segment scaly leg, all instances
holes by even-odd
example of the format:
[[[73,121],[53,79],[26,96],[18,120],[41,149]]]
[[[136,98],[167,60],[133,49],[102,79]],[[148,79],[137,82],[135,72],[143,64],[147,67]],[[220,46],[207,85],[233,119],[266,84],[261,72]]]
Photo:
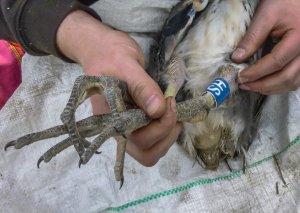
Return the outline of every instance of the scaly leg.
[[[228,161],[228,159],[229,159],[233,158],[235,153],[236,153],[236,144],[234,140],[233,139],[232,135],[231,130],[227,128],[223,128],[222,131],[221,136],[220,149],[221,155],[221,159],[224,159],[225,163],[227,166],[230,172],[232,172],[233,171]]]
[[[51,138],[57,137],[66,134],[68,134],[68,130],[65,125],[59,125],[61,126],[56,126],[45,130],[40,132],[32,133],[19,138],[6,144],[5,148],[5,152],[6,151],[8,147],[14,146],[17,150],[38,141],[46,139]],[[92,116],[77,122],[76,125],[77,127],[79,132],[90,131],[91,133],[87,134],[91,137],[98,134],[101,130],[106,124],[106,123],[110,123],[113,122],[113,121],[110,114],[106,114],[108,115],[102,115]]]
[[[125,155],[127,139],[122,136],[120,137],[116,137],[116,139],[118,142],[117,146],[116,161],[114,168],[115,179],[118,181],[120,181],[120,188],[122,187],[124,180],[123,172],[124,166]]]
[[[40,164],[43,160],[46,164],[47,163],[54,157],[58,154],[63,151],[69,147],[73,145],[72,141],[69,136],[68,138],[60,142],[54,146],[52,147],[40,157],[37,163],[37,164],[38,169]],[[97,135],[99,131],[96,132],[92,130],[89,131],[81,132],[80,131],[80,135],[84,137],[87,137]],[[84,141],[84,146],[85,148],[89,147],[91,143],[87,141]],[[97,154],[100,154],[100,152],[97,152]]]
[[[208,169],[217,169],[220,160],[228,157],[232,157],[235,151],[235,141],[232,137],[231,130],[231,126],[224,128],[222,123],[215,119],[218,117],[213,115],[207,119],[207,115],[210,110],[218,107],[231,94],[237,91],[236,76],[239,71],[244,68],[244,65],[237,65],[229,63],[219,68],[220,75],[207,89],[200,97],[201,98],[205,99],[207,108],[207,113],[197,114],[201,117],[194,116],[190,119],[186,120],[187,123],[203,121],[194,125],[188,124],[184,125],[187,137],[183,140],[185,146],[193,158],[196,153],[204,163]],[[219,113],[216,108],[215,112],[211,110],[211,113]],[[195,107],[187,106],[190,109]],[[192,149],[190,144],[193,144]]]
[[[232,135],[231,130],[227,128],[223,128],[222,131],[221,136],[221,140],[220,147],[221,153],[224,158],[232,158],[234,155],[236,151],[236,145],[234,140],[233,139]]]
[[[62,114],[61,115],[61,119],[64,124],[67,128],[69,133],[70,138],[75,147],[75,148],[81,158],[84,151],[84,145],[83,139],[79,134],[76,124],[75,117],[75,112],[78,106],[84,101],[91,96],[97,93],[106,95],[107,99],[113,114],[116,107],[112,101],[110,94],[114,92],[114,89],[118,87],[118,82],[112,78],[106,77],[83,76],[79,76],[76,80],[69,100]],[[112,98],[115,96],[113,94]]]
[[[218,128],[217,129],[208,127],[208,132],[207,130],[206,134],[202,134],[196,137],[195,140],[194,145],[197,150],[198,155],[205,165],[206,168],[212,170],[216,169],[218,167],[220,158],[220,144],[221,130],[222,129]]]
[[[87,152],[83,152],[83,159],[79,163],[86,163],[103,143],[107,138],[114,136],[123,135],[122,138],[128,133],[146,125],[151,121],[141,109],[132,109],[127,111],[118,113],[117,115],[113,116],[111,114],[91,116],[76,123],[77,128],[81,137],[92,137],[96,135],[100,135],[91,143],[85,140],[83,144]],[[18,149],[43,139],[61,136],[61,135],[68,134],[66,126],[57,126],[43,131],[26,135],[16,140],[9,142],[5,147],[5,151],[8,147],[13,146]],[[117,180],[121,181],[121,186],[123,182],[123,173],[124,159],[126,144],[127,141],[117,136],[118,143],[117,144],[117,156],[115,168],[115,176]],[[59,153],[73,145],[73,143],[70,137],[55,145],[42,155],[38,161],[37,166],[43,161],[46,163],[48,162]],[[119,120],[116,120],[116,116],[118,116]]]
[[[92,77],[85,77],[76,81],[75,85],[73,90],[75,91],[71,96],[70,100],[67,106],[62,115],[62,120],[68,128],[70,137],[74,144],[80,144],[80,136],[76,128],[74,113],[79,104],[88,97],[96,92],[101,94],[104,93],[107,99],[108,104],[111,110],[111,113],[113,120],[120,120],[119,115],[120,112],[124,112],[126,110],[124,102],[122,98],[121,91],[118,86],[118,83],[110,78],[100,77],[102,78]],[[79,162],[79,166],[87,163],[99,147],[108,139],[113,135],[115,135],[120,132],[124,123],[115,122],[106,126],[105,126],[97,137],[84,151],[77,147],[77,152],[79,149],[79,154],[81,157]],[[116,164],[119,169],[115,170],[115,175],[117,179],[121,181],[121,187],[123,183],[123,170],[125,154],[126,141],[123,140],[117,143],[117,155]],[[77,89],[80,90],[78,95]]]
[[[182,58],[178,57],[173,57],[168,64],[165,74],[163,77],[164,79],[162,80],[166,81],[167,86],[166,90],[164,94],[166,98],[169,97],[176,97],[177,94],[179,90],[183,85],[185,80],[186,70],[185,64]]]

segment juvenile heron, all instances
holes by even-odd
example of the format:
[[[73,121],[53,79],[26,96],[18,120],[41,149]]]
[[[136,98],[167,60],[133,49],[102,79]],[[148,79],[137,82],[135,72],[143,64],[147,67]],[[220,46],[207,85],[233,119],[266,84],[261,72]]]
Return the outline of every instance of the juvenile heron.
[[[165,92],[165,96],[176,96],[178,101],[177,108],[177,114],[178,120],[183,122],[184,128],[179,140],[182,145],[193,158],[200,158],[208,169],[214,169],[218,167],[219,161],[233,156],[235,152],[247,148],[251,142],[251,137],[255,127],[256,114],[261,98],[258,94],[238,90],[236,79],[237,73],[259,58],[259,53],[245,64],[235,64],[230,59],[230,54],[235,48],[247,29],[259,0],[186,0],[181,2],[172,10],[163,30],[158,57],[159,71],[151,74],[159,83]],[[65,134],[69,134],[68,138],[51,148],[39,159],[38,166],[42,161],[48,162],[56,155],[73,144],[80,157],[79,165],[86,164],[97,150],[109,137],[116,136],[119,141],[117,149],[117,158],[115,168],[116,179],[123,182],[123,168],[126,140],[126,135],[139,128],[146,125],[151,121],[141,109],[126,110],[122,92],[117,81],[109,77],[102,77],[80,76],[75,82],[70,99],[61,117],[64,124],[38,133],[29,134],[7,144],[5,148],[12,146],[19,148],[37,141]],[[104,93],[111,109],[111,114],[95,116],[76,122],[75,117],[75,110],[82,102],[95,93]],[[98,136],[91,142],[84,139],[96,135]]]
[[[214,93],[214,98],[218,99],[217,101],[223,102],[222,94],[226,93],[228,85],[219,80],[210,85],[213,80],[222,77],[229,77],[228,81],[231,83],[232,89],[230,96],[223,104],[210,111],[207,117],[203,118],[195,118],[183,123],[184,128],[179,141],[187,151],[194,158],[200,158],[208,169],[214,169],[218,167],[220,159],[232,158],[236,151],[246,150],[252,141],[251,139],[255,131],[256,121],[262,98],[259,94],[237,90],[235,80],[236,74],[248,66],[260,57],[259,52],[245,64],[235,64],[230,59],[230,55],[237,45],[245,33],[250,23],[259,0],[212,0],[198,2],[207,7],[199,16],[195,15],[195,19],[184,33],[179,32],[187,25],[181,25],[181,20],[176,20],[176,14],[186,13],[188,17],[192,17],[193,6],[188,11],[185,7],[179,6],[170,14],[175,14],[174,17],[171,16],[165,28],[173,32],[163,31],[162,53],[160,56],[160,61],[167,61],[167,67],[163,68],[161,84],[166,88],[165,96],[177,96],[182,100],[193,99],[202,95],[204,91]],[[173,22],[179,22],[177,32],[174,32]]]

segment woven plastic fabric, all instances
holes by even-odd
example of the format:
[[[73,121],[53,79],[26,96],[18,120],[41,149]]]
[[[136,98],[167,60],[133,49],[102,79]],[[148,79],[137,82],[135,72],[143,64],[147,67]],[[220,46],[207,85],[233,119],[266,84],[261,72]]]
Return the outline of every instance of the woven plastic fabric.
[[[78,168],[78,157],[73,147],[58,155],[47,164],[42,163],[39,170],[36,166],[36,162],[45,151],[66,137],[55,138],[38,142],[20,150],[9,149],[6,153],[3,149],[6,143],[28,133],[42,130],[55,125],[61,124],[59,117],[68,99],[75,78],[82,73],[81,67],[74,64],[67,64],[53,57],[34,57],[26,55],[23,59],[23,82],[14,95],[0,112],[0,212],[10,213],[23,212],[41,212],[45,213],[62,212],[154,212],[280,212],[299,212],[300,189],[299,120],[300,90],[288,94],[269,97],[266,104],[259,127],[258,134],[247,154],[249,165],[245,175],[241,169],[242,165],[240,158],[229,162],[234,171],[230,172],[224,162],[217,171],[206,171],[188,157],[178,145],[174,144],[168,153],[152,168],[143,167],[126,154],[124,173],[125,179],[123,187],[119,191],[119,183],[115,181],[113,171],[116,147],[114,139],[108,140],[101,148],[102,153],[93,157],[88,164]],[[154,40],[145,34],[141,34],[138,29],[143,29],[148,26],[138,18],[141,13],[145,16],[141,20],[150,20],[153,15],[152,11],[158,11],[158,17],[165,17],[169,8],[178,1],[151,1],[151,5],[147,1],[137,0],[139,6],[134,8],[135,14],[117,13],[111,14],[110,24],[127,28],[128,24],[125,20],[136,23],[135,29],[137,33],[132,34],[142,47],[146,56],[149,51],[149,46]],[[109,20],[109,12],[114,2],[119,5],[124,1],[107,0],[101,5],[92,6],[102,12],[104,21]],[[78,119],[91,115],[91,106],[87,101],[78,110],[76,115]],[[286,185],[281,179],[272,157],[275,153],[279,162]],[[124,7],[133,6],[134,0],[130,0]],[[158,22],[157,27],[162,25]]]

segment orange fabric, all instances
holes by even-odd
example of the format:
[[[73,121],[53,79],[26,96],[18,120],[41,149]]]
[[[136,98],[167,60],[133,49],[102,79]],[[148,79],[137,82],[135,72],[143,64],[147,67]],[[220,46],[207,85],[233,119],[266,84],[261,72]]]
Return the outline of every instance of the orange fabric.
[[[25,52],[23,50],[19,44],[11,42],[8,42],[9,46],[12,51],[12,52],[15,56],[17,60],[21,62],[21,59]]]

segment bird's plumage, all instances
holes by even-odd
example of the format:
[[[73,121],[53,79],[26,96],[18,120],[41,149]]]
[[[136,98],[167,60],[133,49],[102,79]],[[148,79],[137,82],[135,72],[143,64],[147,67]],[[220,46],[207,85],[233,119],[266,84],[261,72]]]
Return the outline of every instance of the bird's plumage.
[[[253,63],[259,57],[259,53],[246,63],[238,65],[233,63],[230,59],[230,55],[237,45],[246,31],[250,23],[259,0],[211,0],[206,7],[193,22],[188,30],[185,31],[186,34],[175,47],[164,47],[166,52],[172,50],[171,58],[177,57],[184,61],[185,67],[183,73],[179,75],[185,77],[185,82],[180,89],[178,96],[185,97],[185,99],[201,96],[212,81],[220,75],[220,71],[226,64],[233,64],[241,70]],[[200,157],[205,163],[207,168],[216,168],[220,158],[232,157],[235,151],[243,148],[247,148],[251,140],[256,120],[254,115],[257,103],[261,95],[252,92],[238,91],[233,94],[218,108],[210,112],[206,120],[194,123],[188,122],[184,123],[184,130],[179,140],[192,157]],[[163,75],[163,82],[167,82],[167,86],[177,83],[172,81],[167,67]],[[184,10],[179,6],[181,17]],[[167,25],[167,30],[171,27]]]

